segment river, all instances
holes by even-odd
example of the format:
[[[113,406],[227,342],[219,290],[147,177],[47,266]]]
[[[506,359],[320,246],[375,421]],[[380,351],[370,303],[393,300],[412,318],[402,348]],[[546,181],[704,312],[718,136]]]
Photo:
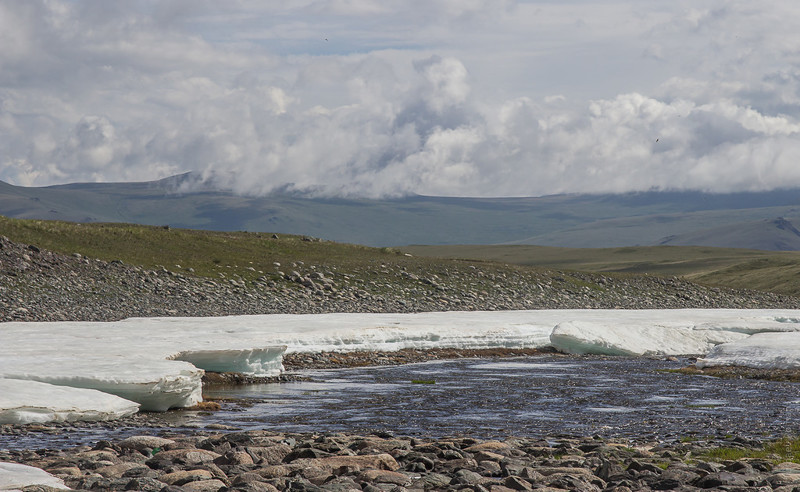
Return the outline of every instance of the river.
[[[209,388],[206,397],[223,400],[221,412],[174,411],[147,416],[146,424],[126,422],[121,425],[102,424],[58,427],[21,435],[0,435],[0,448],[59,448],[100,439],[122,437],[130,434],[160,432],[151,426],[170,426],[169,431],[194,431],[225,426],[243,429],[269,429],[294,432],[375,432],[434,437],[469,435],[477,438],[532,437],[567,435],[654,440],[673,440],[688,436],[707,437],[733,435],[758,439],[800,432],[800,386],[796,383],[740,379],[731,380],[671,373],[664,370],[681,367],[687,362],[637,358],[542,356],[510,359],[467,359],[385,367],[304,371],[312,380],[287,383]]]

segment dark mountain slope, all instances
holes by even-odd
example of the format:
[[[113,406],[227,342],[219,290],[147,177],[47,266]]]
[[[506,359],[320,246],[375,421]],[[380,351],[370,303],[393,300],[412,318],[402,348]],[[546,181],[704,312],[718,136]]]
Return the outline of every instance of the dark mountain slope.
[[[800,190],[788,190],[754,193],[710,194],[695,192],[648,192],[617,195],[561,195],[527,198],[471,198],[415,196],[381,200],[365,199],[313,198],[277,193],[263,197],[241,196],[200,181],[197,175],[190,173],[153,182],[133,183],[83,183],[36,188],[15,186],[0,182],[0,214],[15,218],[51,219],[84,222],[123,222],[214,230],[236,230],[304,234],[332,240],[378,246],[413,244],[483,244],[514,243],[577,247],[603,247],[656,244],[671,235],[678,239],[688,234],[701,234],[704,229],[730,226],[732,234],[719,234],[736,247],[746,244],[751,230],[735,224],[784,217],[790,221],[800,218]],[[798,247],[781,239],[785,231],[776,228],[771,232],[779,236],[758,241],[773,247]],[[742,231],[739,237],[733,237],[737,229]]]

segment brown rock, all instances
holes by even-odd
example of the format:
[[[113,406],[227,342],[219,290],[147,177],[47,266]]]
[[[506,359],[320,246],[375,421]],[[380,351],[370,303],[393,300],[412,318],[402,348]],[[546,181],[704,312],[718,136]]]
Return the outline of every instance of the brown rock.
[[[411,448],[410,441],[397,439],[373,439],[369,438],[356,442],[353,447],[355,450],[373,449],[379,452],[389,452],[396,449],[407,450]]]
[[[385,483],[403,486],[410,484],[411,480],[407,475],[398,472],[385,470],[366,470],[360,474],[359,479],[365,482],[374,483]]]
[[[495,461],[480,461],[478,464],[482,470],[485,470],[489,474],[496,476],[500,474],[502,470],[501,466]]]
[[[485,461],[492,461],[499,462],[506,457],[502,455],[488,451],[479,451],[475,454],[475,458],[478,462]]]
[[[80,476],[83,474],[80,469],[76,466],[59,466],[57,467],[49,468],[45,470],[53,475],[72,476]]]
[[[251,455],[246,452],[240,451],[238,452],[234,451],[230,451],[224,455],[214,460],[214,463],[218,465],[253,465],[254,461]]]
[[[503,485],[511,489],[518,491],[526,491],[533,490],[533,488],[529,482],[519,477],[513,476],[509,476],[503,481]]]
[[[293,473],[302,470],[304,466],[293,463],[292,464],[278,465],[271,465],[254,470],[254,472],[263,477],[268,479],[284,477],[288,476]]]
[[[220,454],[210,451],[200,449],[189,448],[185,449],[178,449],[159,452],[152,458],[153,460],[179,462],[188,465],[194,465],[204,463],[212,462],[221,456]]]
[[[499,441],[487,441],[485,442],[476,444],[468,447],[463,450],[469,452],[487,451],[506,450],[512,447],[506,443]]]
[[[594,476],[591,470],[583,468],[571,467],[554,467],[542,466],[540,467],[532,467],[536,472],[540,473],[545,476],[548,476],[556,474],[569,474],[579,476]]]
[[[95,470],[95,472],[106,478],[118,478],[122,477],[124,473],[135,468],[150,469],[144,465],[137,463],[124,462],[108,466],[101,467]]]
[[[383,453],[374,455],[340,456],[333,456],[321,458],[316,458],[300,459],[294,460],[291,464],[302,468],[313,467],[332,472],[336,470],[345,469],[351,470],[355,472],[368,469],[378,469],[395,471],[401,467],[391,455]]]
[[[77,458],[84,459],[95,462],[105,461],[109,461],[113,464],[119,462],[119,458],[116,452],[110,449],[105,449],[101,450],[92,450],[79,453],[76,456]]]
[[[209,471],[201,469],[194,470],[184,470],[166,474],[160,476],[159,480],[169,485],[183,485],[190,482],[214,479],[213,474]]]
[[[271,446],[249,446],[244,449],[251,456],[255,463],[261,464],[276,465],[281,464],[286,456],[290,455],[292,448],[285,444],[278,444]]]
[[[133,449],[139,451],[143,451],[158,448],[163,448],[168,445],[176,443],[173,440],[154,436],[140,435],[142,436],[131,436],[119,442],[120,448]]]
[[[310,466],[312,467],[303,468],[300,473],[301,476],[306,479],[311,483],[315,485],[322,485],[335,476],[330,472],[332,471],[322,469],[314,466]]]
[[[181,490],[185,492],[217,492],[221,489],[226,486],[225,483],[217,479],[212,479],[210,480],[202,480],[188,483],[182,486]]]
[[[781,472],[777,473],[774,473],[767,478],[768,483],[774,488],[782,487],[783,486],[800,484],[800,473],[792,473]]]

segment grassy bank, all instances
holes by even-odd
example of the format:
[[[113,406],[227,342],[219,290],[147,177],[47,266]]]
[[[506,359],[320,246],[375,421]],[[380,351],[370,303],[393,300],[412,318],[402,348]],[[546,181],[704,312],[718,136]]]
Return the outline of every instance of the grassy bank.
[[[700,283],[713,286],[759,290],[790,295],[800,295],[800,252],[779,252],[741,249],[683,246],[664,246],[579,249],[523,245],[477,245],[424,246],[413,245],[401,249],[415,255],[446,259],[463,258],[537,267],[578,271],[601,272],[619,272],[667,276],[678,276]]]
[[[673,246],[577,249],[520,245],[500,246],[411,246],[399,248],[375,248],[283,234],[276,238],[270,233],[208,231],[113,223],[78,223],[55,221],[9,219],[0,215],[0,233],[15,241],[66,254],[78,253],[84,256],[110,261],[116,260],[150,269],[164,269],[214,279],[234,274],[244,280],[279,276],[278,272],[290,273],[298,262],[316,265],[351,275],[366,284],[381,278],[381,264],[389,262],[412,273],[430,272],[447,276],[447,269],[475,265],[490,272],[563,270],[577,272],[600,272],[623,276],[648,274],[666,277],[678,276],[704,285],[757,290],[795,296],[800,295],[800,252],[776,252],[736,249]]]
[[[431,263],[435,260],[409,258],[394,250],[373,248],[317,240],[301,236],[283,235],[275,238],[269,233],[207,231],[127,224],[107,223],[82,224],[69,222],[13,219],[0,216],[0,233],[15,241],[66,254],[78,253],[84,256],[109,261],[118,260],[149,269],[164,268],[171,271],[185,272],[190,269],[195,276],[216,278],[220,272],[228,273],[232,270],[244,279],[252,279],[281,270],[291,271],[293,262],[334,265],[347,271],[377,265],[386,259],[399,260],[409,263]]]

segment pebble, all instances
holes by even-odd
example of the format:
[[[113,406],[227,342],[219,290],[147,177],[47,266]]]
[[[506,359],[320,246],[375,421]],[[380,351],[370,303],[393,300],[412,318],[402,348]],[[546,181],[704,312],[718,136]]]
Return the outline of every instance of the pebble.
[[[337,433],[325,434],[294,434],[265,431],[248,431],[223,434],[152,436],[138,436],[115,442],[101,441],[90,454],[84,447],[59,451],[0,451],[0,459],[38,467],[62,479],[68,487],[78,490],[109,490],[244,492],[284,490],[343,491],[485,490],[490,492],[541,490],[611,491],[642,490],[689,490],[790,491],[800,483],[800,470],[795,463],[774,464],[764,459],[748,458],[715,462],[703,457],[712,446],[742,447],[741,440],[657,444],[604,442],[595,437],[549,437],[545,439],[510,438],[505,441],[479,441],[469,438],[426,439],[417,437],[389,437]],[[102,452],[118,461],[113,465],[97,466]],[[140,444],[163,443],[164,450],[156,453]],[[755,449],[761,445],[750,442]]]

